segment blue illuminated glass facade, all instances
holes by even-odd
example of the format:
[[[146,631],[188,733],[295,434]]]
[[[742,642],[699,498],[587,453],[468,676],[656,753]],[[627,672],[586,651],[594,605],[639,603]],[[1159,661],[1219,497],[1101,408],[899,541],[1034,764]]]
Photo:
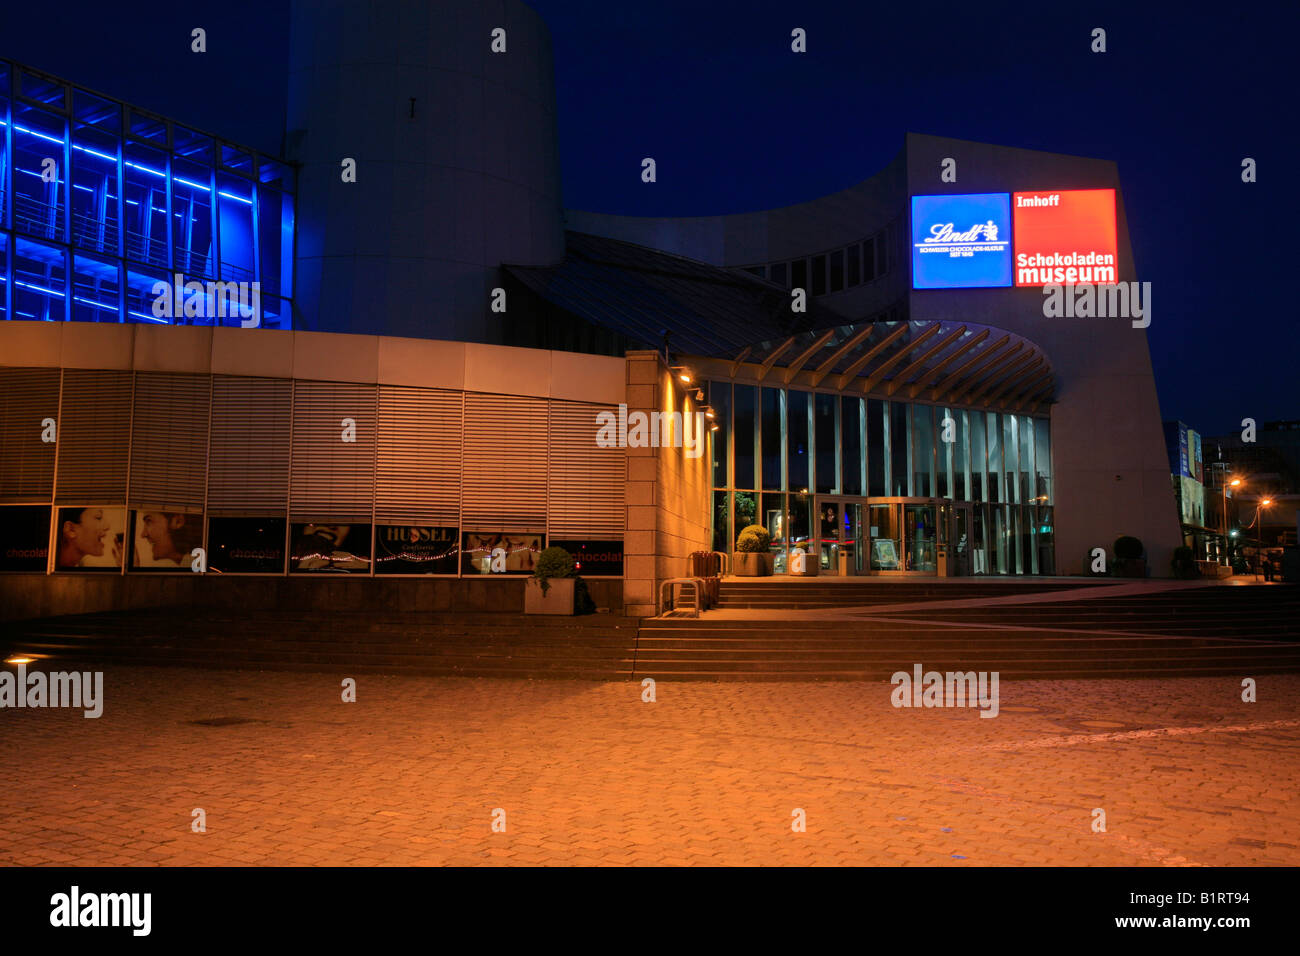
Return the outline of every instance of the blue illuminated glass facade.
[[[292,329],[295,181],[293,169],[279,160],[199,132],[0,59],[0,319],[245,326]],[[177,273],[189,292],[160,305],[157,283],[175,284]],[[239,293],[244,316],[216,300]],[[238,293],[227,283],[245,283]]]

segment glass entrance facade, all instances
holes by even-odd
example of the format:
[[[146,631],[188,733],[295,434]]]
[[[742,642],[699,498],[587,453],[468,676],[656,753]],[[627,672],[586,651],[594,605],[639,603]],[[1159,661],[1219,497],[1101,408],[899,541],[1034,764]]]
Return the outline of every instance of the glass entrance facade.
[[[707,400],[717,414],[718,430],[713,433],[713,538],[715,550],[730,551],[741,528],[759,522],[771,531],[776,573],[786,573],[791,552],[797,548],[819,562],[821,574],[1025,575],[1055,573],[1050,429],[1047,417],[711,380]]]

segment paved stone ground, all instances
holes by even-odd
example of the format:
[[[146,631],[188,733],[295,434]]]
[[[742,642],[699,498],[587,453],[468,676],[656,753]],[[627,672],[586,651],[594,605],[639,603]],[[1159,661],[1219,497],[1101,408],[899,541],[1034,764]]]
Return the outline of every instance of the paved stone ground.
[[[885,683],[763,684],[658,683],[656,703],[642,703],[639,684],[361,676],[355,705],[340,702],[340,676],[118,667],[105,672],[105,715],[96,721],[67,710],[0,710],[0,864],[127,865],[501,864],[1298,865],[1300,855],[1300,674],[1260,678],[1258,704],[1242,704],[1236,679],[1003,682],[1000,717],[982,720],[974,709],[893,709]],[[191,810],[206,810],[207,833],[191,833]],[[807,833],[791,832],[793,809],[807,811]],[[506,833],[491,832],[493,808],[506,810]],[[1093,808],[1106,811],[1107,832],[1091,832]],[[245,718],[249,723],[195,725],[212,718]]]

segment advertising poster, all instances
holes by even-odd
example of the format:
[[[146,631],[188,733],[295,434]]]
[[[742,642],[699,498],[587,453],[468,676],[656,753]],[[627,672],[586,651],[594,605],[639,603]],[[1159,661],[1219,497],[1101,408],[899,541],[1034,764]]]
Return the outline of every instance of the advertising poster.
[[[542,549],[543,535],[508,532],[504,533],[466,532],[463,537],[462,558],[462,571],[467,574],[531,574],[536,566],[536,560]]]
[[[285,537],[286,521],[281,518],[257,517],[214,517],[209,520],[208,562],[210,573],[283,573],[285,560]]]
[[[1010,196],[1006,193],[912,196],[911,234],[913,289],[1008,287],[1012,282]]]
[[[317,522],[293,523],[290,562],[290,571],[307,573],[326,572],[349,573],[367,573],[370,566],[370,546],[371,526],[367,524],[340,524]]]
[[[24,571],[45,572],[48,560],[50,508],[45,506],[0,507],[0,571]]]
[[[1047,285],[1077,285],[1112,284],[1118,281],[1117,239],[1115,193],[1113,189],[1018,192],[1013,194],[1013,225],[1015,256],[1015,286],[1020,287],[1039,287]]]
[[[1191,476],[1198,482],[1204,483],[1201,436],[1198,432],[1188,429],[1190,465]]]
[[[140,508],[134,512],[134,531],[130,568],[154,570],[192,570],[193,550],[203,546],[203,518],[202,514]]]
[[[127,523],[126,508],[90,506],[86,507],[62,507],[58,509],[58,522],[55,541],[56,551],[55,570],[121,570],[124,552]]]
[[[553,540],[550,545],[562,547],[575,557],[576,571],[584,576],[623,575],[623,540],[597,540],[591,541]]]
[[[456,527],[377,525],[375,539],[375,574],[456,574],[459,561],[459,533]]]

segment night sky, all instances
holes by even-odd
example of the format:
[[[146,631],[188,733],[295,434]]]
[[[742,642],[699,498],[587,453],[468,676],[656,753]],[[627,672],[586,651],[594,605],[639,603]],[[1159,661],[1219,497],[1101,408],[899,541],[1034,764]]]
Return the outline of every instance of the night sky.
[[[790,3],[682,0],[532,0],[550,27],[554,46],[565,206],[639,215],[703,215],[754,210],[804,201],[845,188],[874,174],[896,154],[907,131],[1117,160],[1140,279],[1153,282],[1153,324],[1148,331],[1163,418],[1180,418],[1209,435],[1237,428],[1241,419],[1300,418],[1295,260],[1299,244],[1294,40],[1300,27],[1300,3],[1269,2],[1217,9],[1191,4]],[[288,4],[277,2],[114,3],[59,0],[53,3],[6,3],[0,24],[0,54],[265,151],[279,152],[284,115]],[[196,25],[208,30],[208,54],[189,53],[189,31]],[[652,187],[640,183],[640,159],[655,156],[659,181]],[[1242,184],[1239,165],[1246,155],[1258,160],[1258,183]],[[1108,53],[1090,53],[1090,32],[1097,25],[1107,29]],[[808,30],[808,54],[790,53],[790,30]]]

